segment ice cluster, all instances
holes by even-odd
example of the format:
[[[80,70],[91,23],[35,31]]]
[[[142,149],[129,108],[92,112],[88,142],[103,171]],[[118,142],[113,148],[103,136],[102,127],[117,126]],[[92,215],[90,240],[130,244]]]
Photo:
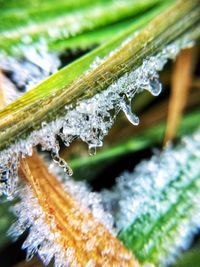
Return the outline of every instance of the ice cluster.
[[[64,173],[62,169],[58,167],[56,163],[52,163],[50,164],[49,165],[49,172],[56,176],[58,180],[62,183],[64,190],[69,193],[76,199],[85,207],[87,207],[92,213],[95,218],[100,222],[114,235],[116,235],[116,232],[113,226],[114,224],[113,218],[111,214],[104,211],[103,201],[101,195],[99,193],[92,191],[91,187],[84,181],[75,181],[69,176],[65,173]]]
[[[147,238],[146,236],[142,251],[150,251],[155,244],[151,240],[157,238],[162,238],[163,240],[159,245],[159,251],[156,257],[159,258],[160,266],[167,266],[174,261],[181,250],[188,248],[194,235],[200,228],[200,162],[200,130],[192,137],[187,137],[183,139],[183,143],[179,148],[173,149],[169,147],[163,152],[155,154],[149,161],[145,160],[138,165],[132,173],[124,172],[117,180],[115,187],[111,190],[105,190],[101,193],[105,211],[112,214],[118,232],[125,231],[133,224],[132,234],[134,234],[133,246],[134,248],[134,241],[152,230],[158,220],[162,220],[163,224],[157,233],[154,230],[153,237]],[[179,223],[175,225],[176,219],[172,222],[174,226],[173,229],[165,227],[166,222],[163,219],[172,205],[176,206],[176,214],[179,214]],[[162,237],[158,236],[160,231],[162,231]],[[182,201],[182,204],[177,205],[178,201]]]
[[[12,208],[13,212],[18,218],[17,222],[13,224],[9,230],[9,234],[15,240],[29,228],[30,228],[30,232],[22,247],[27,250],[27,259],[29,260],[37,253],[42,260],[45,265],[49,265],[48,264],[54,255],[55,259],[55,266],[63,266],[58,263],[63,259],[64,256],[62,252],[62,248],[55,240],[56,238],[52,232],[49,225],[46,223],[45,214],[42,209],[38,202],[37,198],[33,194],[32,190],[27,184],[24,188],[20,188],[20,193],[21,201]]]
[[[0,152],[0,157],[1,177],[10,176],[8,183],[3,182],[0,192],[10,196],[13,194],[12,188],[9,184],[17,179],[17,176],[7,175],[7,173],[12,173],[12,169],[18,165],[18,159],[32,154],[32,147],[41,144],[44,150],[48,150],[52,152],[53,157],[56,162],[66,170],[70,175],[72,172],[67,163],[59,157],[59,146],[55,136],[60,136],[67,147],[74,138],[79,138],[88,143],[90,154],[95,153],[95,149],[102,146],[103,137],[107,134],[113,123],[117,114],[121,109],[125,114],[130,122],[137,126],[139,119],[131,110],[131,101],[135,94],[147,89],[154,95],[158,95],[161,91],[162,86],[158,80],[159,76],[158,72],[162,70],[164,66],[169,59],[174,59],[178,53],[182,48],[187,47],[193,43],[187,38],[183,38],[167,46],[158,54],[145,59],[140,67],[135,70],[125,74],[120,78],[114,82],[105,90],[89,99],[81,101],[73,110],[66,106],[66,115],[50,123],[42,122],[41,129],[33,131],[25,140],[20,140],[5,150]],[[16,163],[13,160],[13,155],[15,155]]]

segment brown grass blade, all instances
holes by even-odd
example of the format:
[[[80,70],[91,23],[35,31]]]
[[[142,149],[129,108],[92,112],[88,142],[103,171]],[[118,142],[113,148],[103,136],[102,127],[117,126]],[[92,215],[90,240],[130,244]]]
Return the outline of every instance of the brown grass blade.
[[[194,48],[189,48],[191,49],[187,49],[183,50],[177,58],[172,76],[172,81],[171,94],[169,102],[168,111],[167,124],[164,141],[164,144],[166,144],[171,140],[172,140],[176,133],[176,130],[178,126],[184,107],[186,103],[189,92],[190,85],[192,77],[192,64],[194,52]]]

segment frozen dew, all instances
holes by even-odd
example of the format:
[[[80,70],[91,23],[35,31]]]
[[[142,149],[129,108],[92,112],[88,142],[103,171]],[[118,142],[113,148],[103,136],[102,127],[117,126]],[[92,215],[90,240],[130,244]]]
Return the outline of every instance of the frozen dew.
[[[102,146],[104,136],[106,135],[113,124],[116,117],[120,110],[124,112],[131,123],[138,126],[139,118],[132,112],[131,101],[135,94],[145,90],[149,91],[154,95],[158,95],[160,92],[162,87],[158,79],[159,77],[158,72],[162,70],[164,66],[169,59],[174,59],[180,50],[191,44],[188,38],[183,38],[167,46],[158,54],[145,59],[140,67],[133,71],[127,73],[114,82],[105,90],[86,100],[81,101],[75,108],[65,107],[66,113],[65,115],[50,123],[43,122],[41,129],[33,131],[27,138],[26,140],[20,140],[5,150],[0,152],[0,158],[1,168],[6,169],[13,154],[17,154],[19,159],[28,155],[30,155],[31,148],[39,144],[41,145],[44,150],[52,151],[52,154],[55,162],[62,166],[67,173],[69,174],[73,173],[67,163],[59,157],[59,146],[56,137],[59,136],[67,147],[77,137],[88,144],[90,154],[95,154],[96,148]],[[98,57],[97,59],[91,67],[92,69],[102,62]],[[31,64],[35,64],[38,62],[35,58],[35,53],[34,55],[34,59],[31,60]],[[6,193],[6,191],[2,188],[1,193]],[[42,65],[45,72],[47,72],[46,67]]]
[[[132,111],[131,101],[127,100],[129,101],[122,100],[121,103],[121,108],[124,113],[129,121],[134,125],[138,125],[139,123],[139,119]]]
[[[150,87],[149,91],[153,94],[151,95],[157,96],[159,95],[162,89],[162,85],[161,84],[158,80],[154,79],[155,80],[151,80],[150,83]]]
[[[64,172],[68,173],[66,174],[70,176],[74,173],[73,172],[71,168],[66,161],[59,156],[58,152],[54,153],[52,151],[51,155],[53,160],[57,165],[58,163],[58,166],[62,168],[64,171]]]
[[[88,152],[90,156],[92,156],[96,154],[96,145],[89,144],[88,148]]]

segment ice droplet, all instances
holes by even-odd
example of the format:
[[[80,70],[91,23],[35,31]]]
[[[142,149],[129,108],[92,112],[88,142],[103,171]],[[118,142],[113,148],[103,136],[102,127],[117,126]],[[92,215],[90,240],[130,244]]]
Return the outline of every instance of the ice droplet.
[[[121,107],[128,120],[134,125],[138,125],[139,124],[139,120],[138,116],[137,116],[132,112],[131,101],[132,100],[122,100],[120,106],[121,104]]]
[[[73,174],[73,172],[71,168],[65,160],[59,156],[58,152],[51,152],[51,154],[53,161],[57,164],[58,164],[59,167],[63,168],[63,170],[68,174],[66,175],[72,176]]]
[[[162,88],[162,84],[160,83],[158,79],[154,79],[150,80],[150,86],[149,91],[153,94],[151,95],[158,96],[161,92]]]
[[[88,147],[88,151],[90,156],[96,155],[96,145],[89,145]]]

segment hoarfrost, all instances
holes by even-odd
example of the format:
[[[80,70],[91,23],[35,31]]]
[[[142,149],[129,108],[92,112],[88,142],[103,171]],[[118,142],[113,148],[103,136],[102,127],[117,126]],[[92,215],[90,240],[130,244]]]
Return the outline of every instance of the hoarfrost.
[[[70,177],[64,173],[62,169],[58,167],[56,163],[53,163],[49,164],[49,171],[56,176],[63,185],[64,190],[69,193],[75,198],[84,206],[89,208],[91,211],[94,217],[104,225],[112,234],[116,235],[116,232],[113,226],[114,224],[113,218],[111,214],[104,211],[103,202],[102,198],[100,194],[96,192],[92,192],[91,188],[90,187],[86,182],[82,181],[75,181]]]
[[[0,69],[1,69],[9,73],[12,79],[15,83],[17,87],[23,91],[29,90],[35,85],[53,73],[57,71],[57,70],[60,65],[60,61],[57,54],[49,51],[47,45],[41,40],[36,46],[26,45],[22,50],[24,55],[19,59],[0,53]],[[20,96],[20,92],[19,94],[18,96]]]
[[[28,236],[23,244],[22,248],[27,250],[27,259],[29,260],[37,253],[45,265],[48,265],[50,261],[54,258],[54,266],[71,266],[72,261],[74,264],[74,247],[68,247],[65,251],[58,241],[59,234],[55,226],[54,217],[49,218],[50,222],[47,223],[45,213],[39,203],[32,190],[28,185],[24,185],[19,191],[20,200],[12,209],[18,219],[9,230],[9,235],[15,240],[29,228],[29,232]],[[90,221],[87,217],[84,220],[76,219],[71,220],[70,225],[76,227],[78,225],[83,236],[80,235],[74,236],[75,243],[84,238],[88,241],[82,249],[86,253],[91,250],[96,246],[99,246],[95,236],[89,234],[90,229],[96,227],[96,222],[100,221],[109,231],[114,232],[112,227],[113,223],[111,215],[105,213],[101,204],[101,199],[100,195],[89,191],[89,190],[84,183],[78,183],[67,179],[64,185],[66,191],[78,199],[83,208],[82,212],[85,212],[85,207],[88,207],[92,213],[96,221]],[[103,235],[103,232],[99,232],[96,236]],[[74,210],[73,213],[80,212],[80,210]],[[88,234],[87,238],[84,236]],[[79,266],[77,263],[75,266]]]
[[[9,229],[9,233],[13,238],[15,240],[29,228],[31,229],[29,235],[23,244],[23,249],[27,249],[27,259],[30,260],[37,252],[45,265],[48,265],[54,255],[55,257],[55,262],[57,257],[61,258],[65,262],[64,256],[62,252],[62,249],[56,241],[55,243],[56,236],[51,232],[50,225],[47,224],[45,218],[45,214],[42,209],[38,202],[37,198],[33,194],[32,189],[27,185],[20,189],[20,193],[21,201],[15,205],[12,209],[15,214],[18,217],[18,221],[12,225],[13,226]]]
[[[163,152],[152,157],[151,160],[141,162],[132,173],[124,172],[117,180],[115,187],[111,190],[105,190],[101,192],[104,207],[105,211],[111,213],[113,216],[117,232],[128,229],[129,225],[134,225],[132,232],[136,234],[136,239],[152,229],[152,225],[155,225],[158,220],[163,218],[173,204],[175,205],[180,197],[184,194],[187,199],[187,203],[190,203],[189,209],[184,206],[184,208],[177,207],[176,212],[180,217],[180,221],[175,230],[165,229],[163,224],[158,232],[167,232],[161,237],[164,241],[159,244],[159,252],[156,257],[159,261],[161,266],[167,266],[175,260],[182,250],[188,248],[194,235],[200,229],[200,194],[194,194],[190,191],[183,190],[192,183],[196,193],[200,191],[200,183],[199,179],[200,171],[200,129],[191,137],[185,137],[181,146],[177,149],[173,149],[169,147]],[[156,243],[151,241],[156,235],[155,231],[152,238],[146,238],[142,249],[149,252]]]
[[[101,147],[103,143],[103,138],[111,127],[119,111],[123,110],[127,117],[132,123],[137,125],[139,121],[138,117],[132,113],[130,103],[135,94],[145,90],[147,90],[154,95],[158,95],[160,92],[162,87],[158,79],[159,77],[158,72],[162,70],[168,59],[174,59],[178,53],[182,48],[187,47],[192,44],[187,38],[183,38],[165,47],[165,48],[158,54],[144,60],[141,66],[135,70],[125,74],[115,82],[110,85],[107,89],[89,99],[81,101],[74,109],[70,109],[70,107],[66,107],[66,115],[52,122],[48,123],[43,122],[40,130],[35,130],[28,136],[26,140],[20,140],[5,150],[0,152],[1,174],[10,172],[11,167],[10,162],[12,162],[12,166],[14,166],[13,159],[13,155],[17,155],[17,159],[31,155],[32,151],[32,147],[41,144],[44,150],[51,151],[54,159],[69,174],[73,174],[67,163],[59,157],[59,146],[55,136],[60,136],[66,146],[69,146],[71,142],[74,138],[79,138],[88,144],[91,154],[95,152],[96,147]],[[13,187],[8,187],[6,181],[2,183],[0,192],[11,197],[13,193]],[[16,181],[17,177],[15,173],[10,179],[9,184],[12,181]],[[18,161],[16,161],[16,165],[18,165]]]

